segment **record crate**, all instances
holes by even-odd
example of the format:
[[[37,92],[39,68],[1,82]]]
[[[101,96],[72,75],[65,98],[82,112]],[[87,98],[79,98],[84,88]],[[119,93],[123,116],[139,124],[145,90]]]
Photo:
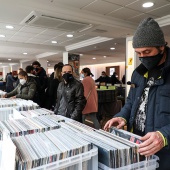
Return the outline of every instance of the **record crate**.
[[[97,147],[93,147],[90,151],[80,154],[61,160],[48,164],[31,169],[32,170],[98,170],[98,149]]]
[[[159,160],[158,156],[154,155],[153,155],[151,159],[149,160],[142,161],[137,163],[132,164],[118,168],[110,168],[100,163],[99,164],[99,170],[157,170],[155,169],[159,167],[159,165],[157,161],[157,160]]]

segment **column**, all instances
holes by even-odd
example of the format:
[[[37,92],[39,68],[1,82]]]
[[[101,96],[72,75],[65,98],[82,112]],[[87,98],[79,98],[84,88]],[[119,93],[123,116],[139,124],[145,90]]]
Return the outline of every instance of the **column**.
[[[17,64],[13,65],[10,65],[11,72],[14,71],[18,71],[19,67],[19,65]]]
[[[131,77],[134,70],[140,63],[139,59],[136,56],[136,54],[132,45],[132,41],[133,37],[127,37],[126,40],[126,72],[125,70],[126,74],[126,82],[129,81],[131,81]],[[130,85],[127,85],[126,92],[126,96],[128,95],[130,87]]]
[[[68,64],[68,52],[63,52],[63,64]]]
[[[10,72],[10,68],[7,66],[3,66],[3,78],[4,82],[7,74],[8,73]]]

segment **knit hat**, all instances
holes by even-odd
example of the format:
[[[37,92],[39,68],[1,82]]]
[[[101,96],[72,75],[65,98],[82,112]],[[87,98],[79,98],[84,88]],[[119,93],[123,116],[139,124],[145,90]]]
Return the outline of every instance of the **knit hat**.
[[[165,44],[164,34],[163,33],[157,22],[152,18],[146,18],[140,23],[134,35],[133,40],[133,48],[150,47],[160,46],[164,46]]]

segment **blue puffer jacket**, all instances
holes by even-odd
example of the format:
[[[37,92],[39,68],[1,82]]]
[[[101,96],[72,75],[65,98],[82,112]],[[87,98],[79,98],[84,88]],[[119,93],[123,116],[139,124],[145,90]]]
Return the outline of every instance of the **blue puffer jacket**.
[[[166,138],[169,145],[165,147],[155,155],[158,155],[160,159],[159,165],[160,163],[160,170],[170,170],[170,136],[170,48],[167,47],[167,55],[164,68],[162,68],[162,70],[161,77],[156,80],[154,85],[150,88],[149,92],[147,108],[147,116],[145,124],[145,134],[149,133],[147,132],[159,131],[163,134],[165,138]],[[127,100],[125,105],[122,109],[115,117],[122,117],[127,120],[127,125],[129,132],[133,127],[133,125],[136,112],[139,105],[140,99],[147,82],[147,80],[144,76],[147,71],[147,70],[142,64],[137,67],[133,73],[131,80],[131,81],[134,85],[133,87],[131,86]]]

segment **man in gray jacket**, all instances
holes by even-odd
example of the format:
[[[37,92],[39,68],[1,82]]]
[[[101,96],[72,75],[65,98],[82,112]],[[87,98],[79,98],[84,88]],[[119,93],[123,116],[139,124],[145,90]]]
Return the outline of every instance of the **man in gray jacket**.
[[[57,101],[56,105],[55,110],[54,109],[55,114],[63,115],[64,116],[75,120],[81,122],[82,118],[82,111],[84,108],[86,104],[86,100],[84,96],[84,89],[82,83],[76,80],[73,76],[73,69],[71,65],[67,64],[63,66],[62,71],[63,80],[59,85],[57,92]]]

